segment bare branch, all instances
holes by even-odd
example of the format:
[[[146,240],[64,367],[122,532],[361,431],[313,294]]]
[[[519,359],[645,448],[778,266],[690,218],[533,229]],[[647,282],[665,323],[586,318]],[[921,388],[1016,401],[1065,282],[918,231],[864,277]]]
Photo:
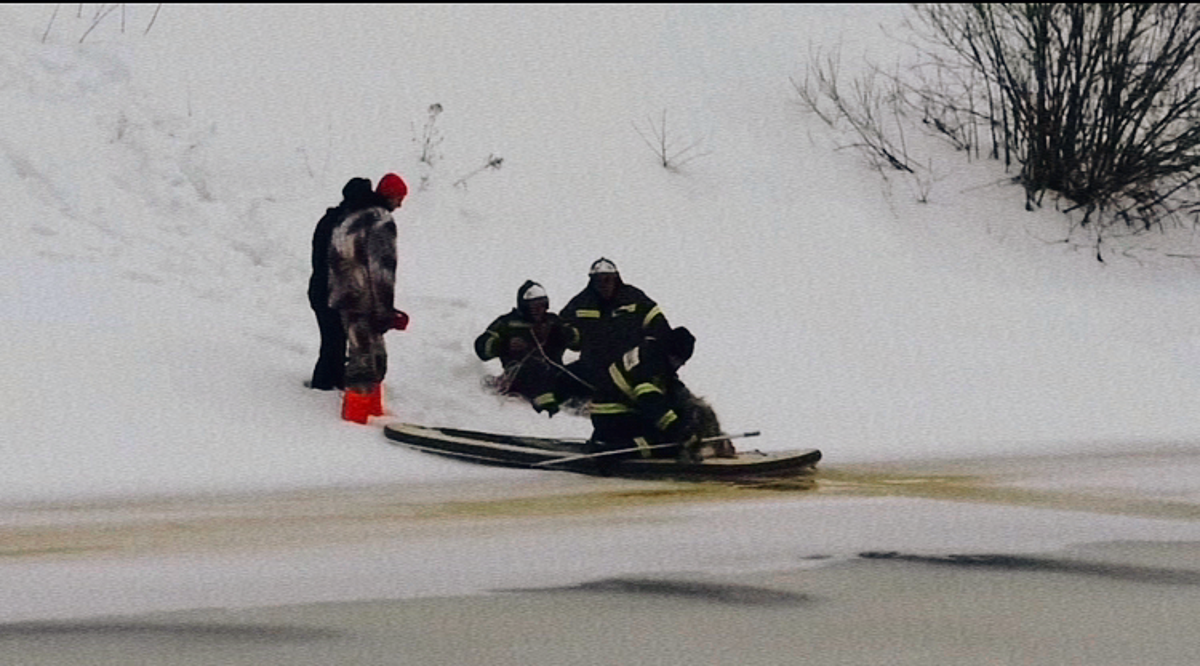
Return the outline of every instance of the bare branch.
[[[452,184],[456,187],[461,186],[465,188],[467,181],[474,176],[488,169],[497,170],[501,168],[504,159],[491,153],[485,162],[485,164],[465,175]]]
[[[1067,4],[934,4],[917,6],[918,25],[914,27],[925,63],[934,74],[908,86],[924,104],[927,123],[955,142],[963,140],[956,123],[965,118],[990,125],[993,143],[992,156],[1018,163],[1029,207],[1037,206],[1047,189],[1058,192],[1075,203],[1068,210],[1084,210],[1082,225],[1122,223],[1129,228],[1150,229],[1200,205],[1195,186],[1200,161],[1200,7],[1184,3],[1075,3]]]
[[[162,7],[162,3],[157,3],[154,12],[150,21],[142,34],[147,35],[155,23],[160,11]]]
[[[693,141],[682,148],[678,147],[679,143],[668,131],[666,110],[664,109],[657,125],[652,118],[647,118],[645,131],[634,122],[633,126],[638,135],[656,156],[662,167],[669,170],[676,170],[685,164],[711,153],[708,152],[695,152],[701,144],[701,140]]]
[[[61,5],[60,3],[56,3],[51,17],[47,25],[41,40],[42,44],[46,42],[49,34],[57,16]]]
[[[109,5],[102,5],[98,6],[96,13],[90,25],[80,38],[78,43],[82,44],[93,30],[110,14],[120,5],[118,4],[113,4]]]

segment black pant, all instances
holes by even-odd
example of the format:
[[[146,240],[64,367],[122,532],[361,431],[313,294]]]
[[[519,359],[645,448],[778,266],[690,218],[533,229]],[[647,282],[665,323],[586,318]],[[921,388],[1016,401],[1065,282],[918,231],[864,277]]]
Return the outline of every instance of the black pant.
[[[345,389],[345,369],[347,340],[340,313],[336,310],[325,307],[313,306],[321,336],[320,354],[313,371],[311,388],[322,390]]]
[[[593,428],[592,436],[590,442],[593,452],[627,450],[624,454],[610,455],[603,458],[614,462],[621,458],[635,458],[644,457],[663,458],[676,456],[679,450],[678,443],[669,435],[659,430],[641,414],[632,411],[627,413],[609,414],[591,413],[590,418]]]
[[[597,381],[594,370],[577,359],[576,361],[565,366],[564,371],[556,378],[555,391],[562,403],[572,399],[585,400],[590,399]]]
[[[593,411],[590,416],[593,427],[591,442],[596,451],[629,449],[647,446],[658,447],[641,451],[632,451],[619,457],[676,457],[681,448],[670,444],[679,444],[692,435],[706,437],[720,434],[720,427],[715,415],[706,402],[694,396],[682,382],[676,378],[668,382],[666,393],[671,410],[675,412],[679,421],[670,432],[659,431],[655,423],[632,407],[626,412]],[[618,456],[605,456],[615,461]]]

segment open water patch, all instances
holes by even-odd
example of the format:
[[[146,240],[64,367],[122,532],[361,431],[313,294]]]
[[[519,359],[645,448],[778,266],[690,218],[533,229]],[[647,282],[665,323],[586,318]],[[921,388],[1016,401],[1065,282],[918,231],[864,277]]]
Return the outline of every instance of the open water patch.
[[[1174,585],[1200,585],[1200,572],[1187,570],[1040,557],[999,554],[987,554],[930,556],[889,552],[864,552],[859,554],[860,558],[975,569],[1020,572],[1053,573],[1101,577],[1108,579],[1142,583]]]
[[[303,643],[341,638],[342,632],[318,628],[284,625],[187,623],[183,622],[146,622],[128,621],[118,622],[96,621],[92,622],[23,622],[0,625],[0,645],[13,640],[78,638],[137,640],[152,642],[174,640],[191,643],[199,642],[240,644],[249,643]]]
[[[639,578],[607,578],[564,587],[510,590],[505,590],[511,592],[540,592],[551,593],[574,592],[605,593],[685,599],[728,605],[753,606],[798,606],[816,601],[812,596],[768,588],[735,584]]]

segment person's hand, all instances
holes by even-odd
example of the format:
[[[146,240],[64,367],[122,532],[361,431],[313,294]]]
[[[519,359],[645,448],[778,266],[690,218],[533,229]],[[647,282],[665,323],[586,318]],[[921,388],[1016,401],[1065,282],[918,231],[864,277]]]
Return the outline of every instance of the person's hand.
[[[409,321],[409,316],[404,311],[396,309],[393,313],[393,320],[391,326],[392,329],[403,331],[407,328]]]
[[[672,421],[662,432],[666,442],[683,442],[693,435],[684,419],[680,417]]]
[[[680,445],[679,456],[680,461],[689,462],[699,462],[700,437],[689,429],[682,417],[673,422],[663,433],[666,443],[676,443]]]
[[[677,461],[684,463],[696,463],[701,462],[702,458],[700,454],[700,440],[698,436],[694,435],[690,435],[680,443],[680,449],[677,455]]]
[[[528,349],[528,345],[524,339],[515,337],[509,340],[508,347],[510,354],[515,356],[524,354]]]
[[[369,320],[372,332],[380,335],[387,332],[392,326],[394,317],[390,314],[372,314]]]
[[[564,326],[560,325],[551,328],[547,338],[547,346],[553,348],[566,347],[569,341],[567,331]]]

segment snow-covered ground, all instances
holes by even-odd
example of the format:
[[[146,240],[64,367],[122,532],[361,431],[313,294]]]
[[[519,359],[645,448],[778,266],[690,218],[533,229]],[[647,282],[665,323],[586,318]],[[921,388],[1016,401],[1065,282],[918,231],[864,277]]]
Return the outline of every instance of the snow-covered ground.
[[[91,10],[45,5],[7,6],[0,22],[0,181],[7,211],[0,232],[0,320],[4,325],[0,499],[12,501],[389,482],[487,473],[389,447],[375,428],[340,423],[338,395],[304,390],[319,340],[305,297],[311,228],[349,177],[401,172],[414,188],[399,217],[399,305],[413,316],[409,331],[389,333],[388,406],[395,418],[422,423],[583,437],[587,421],[564,415],[551,420],[482,392],[479,380],[497,369],[474,358],[470,343],[493,317],[508,310],[523,279],[542,281],[556,309],[584,286],[589,262],[606,255],[700,340],[684,380],[713,402],[729,431],[760,430],[759,449],[819,447],[830,461],[1145,447],[1163,441],[1193,442],[1200,430],[1200,273],[1155,235],[1137,251],[1096,262],[1093,251],[1060,243],[1067,219],[1052,208],[1028,214],[996,163],[972,163],[911,130],[908,139],[938,175],[924,204],[910,180],[881,177],[800,108],[789,77],[801,77],[809,46],[840,43],[849,68],[865,53],[884,63],[895,48],[880,35],[904,10],[895,6],[401,6],[164,6],[149,30],[153,7],[132,5],[112,13],[90,32]],[[669,136],[701,155],[675,172],[662,168],[642,138],[665,114]],[[432,165],[419,161],[430,107],[440,103]],[[504,158],[501,168],[478,171],[492,155]]]
[[[841,46],[848,70],[865,54],[885,63],[901,51],[878,27],[897,25],[903,6],[163,5],[118,5],[91,31],[93,6],[1,5],[0,18],[0,182],[6,211],[0,226],[0,496],[4,621],[78,618],[105,614],[472,594],[501,588],[563,586],[617,576],[773,576],[764,585],[808,592],[800,572],[876,550],[926,554],[1064,552],[1076,559],[1122,560],[1110,542],[1125,541],[1137,566],[1195,572],[1200,478],[1200,271],[1181,255],[1199,255],[1185,232],[1105,242],[1103,264],[1089,247],[1062,242],[1069,220],[1052,205],[1032,214],[997,163],[968,161],[911,127],[907,142],[935,172],[924,204],[916,181],[878,172],[800,107],[789,77],[801,76],[810,45]],[[319,335],[305,296],[312,228],[349,177],[403,174],[413,191],[399,212],[399,305],[413,317],[409,330],[388,334],[390,417],[424,424],[586,437],[588,422],[566,414],[550,419],[482,391],[481,380],[498,369],[475,359],[470,343],[531,278],[544,283],[556,310],[585,285],[587,265],[605,255],[699,339],[684,381],[712,401],[729,432],[763,431],[746,445],[768,450],[819,447],[825,454],[817,492],[761,494],[468,466],[388,445],[379,428],[341,422],[338,395],[306,390]],[[1165,621],[1200,610],[1191,586],[1132,588],[1118,575],[1088,586],[1056,588],[1033,576],[1006,593],[1010,606],[979,605],[977,578],[959,585],[912,570],[877,576],[825,567],[823,638],[846,641],[812,663],[994,663],[1177,663],[1190,638]],[[378,660],[364,657],[362,635],[346,628],[338,658],[302,645],[270,662],[271,640],[248,647],[228,619],[172,618],[168,623],[2,625],[0,643],[29,663],[128,663],[132,648],[161,663],[360,663],[393,663],[403,634],[381,629]],[[438,649],[465,652],[422,663],[496,663],[505,636],[447,622],[420,636]],[[666,114],[668,136],[700,154],[677,170],[663,169],[641,137]],[[506,655],[514,663],[598,663],[629,648],[588,637],[577,662]],[[1073,611],[1153,607],[1161,612],[1094,626]],[[534,615],[522,641],[539,642],[570,605]],[[359,615],[318,607],[324,626],[361,626]],[[441,104],[430,160],[419,160],[432,104]],[[793,663],[784,647],[729,662]],[[907,638],[865,658],[863,636]],[[583,610],[618,626],[629,605],[606,614],[590,601]],[[1004,636],[961,635],[963,616]],[[384,612],[420,626],[422,605]],[[677,637],[703,656],[712,635]],[[690,618],[692,609],[673,607],[664,622]],[[286,608],[287,622],[317,621]]]

